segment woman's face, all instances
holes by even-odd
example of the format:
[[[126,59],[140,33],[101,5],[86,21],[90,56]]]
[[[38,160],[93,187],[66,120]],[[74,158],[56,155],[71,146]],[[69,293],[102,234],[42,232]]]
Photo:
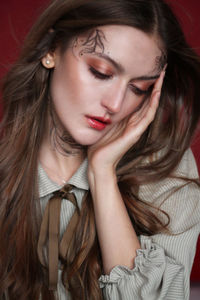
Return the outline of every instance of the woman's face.
[[[127,117],[135,111],[142,102],[148,90],[155,82],[161,72],[160,61],[162,54],[157,40],[141,31],[128,26],[110,25],[100,27],[93,31],[77,38],[67,50],[63,54],[57,49],[52,56],[54,63],[54,69],[52,73],[50,89],[52,101],[57,118],[64,129],[67,130],[77,143],[84,145],[91,145],[95,143],[111,129],[114,125]]]

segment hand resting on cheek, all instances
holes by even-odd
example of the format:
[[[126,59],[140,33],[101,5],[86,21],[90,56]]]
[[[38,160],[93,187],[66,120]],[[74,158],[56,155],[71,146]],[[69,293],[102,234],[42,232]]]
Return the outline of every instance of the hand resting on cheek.
[[[160,96],[163,82],[165,74],[166,65],[155,84],[150,97],[142,106],[139,110],[133,113],[120,123],[116,124],[111,130],[96,143],[88,148],[89,169],[88,173],[89,175],[92,169],[102,170],[100,169],[108,170],[108,168],[115,170],[116,166],[125,153],[136,143],[154,119],[159,103]]]

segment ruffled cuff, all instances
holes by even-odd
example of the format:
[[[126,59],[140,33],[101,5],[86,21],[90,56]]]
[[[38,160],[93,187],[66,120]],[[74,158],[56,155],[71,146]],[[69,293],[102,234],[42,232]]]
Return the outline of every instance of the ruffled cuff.
[[[103,275],[99,278],[100,286],[104,291],[106,299],[149,299],[164,299],[169,291],[175,285],[175,292],[177,299],[184,299],[182,290],[180,295],[176,294],[176,291],[180,286],[183,291],[183,267],[179,265],[172,259],[166,256],[165,257],[164,249],[151,241],[151,238],[144,236],[140,236],[141,249],[137,250],[137,255],[135,259],[135,266],[132,270],[124,266],[117,266],[112,269],[109,275]],[[115,294],[115,298],[111,297]]]

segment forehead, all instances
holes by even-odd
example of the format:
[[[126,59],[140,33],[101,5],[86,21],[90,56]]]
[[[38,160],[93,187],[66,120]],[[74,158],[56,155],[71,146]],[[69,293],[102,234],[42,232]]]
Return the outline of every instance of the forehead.
[[[106,26],[102,26],[97,28],[88,34],[88,33],[80,38],[81,51],[87,53],[103,53],[109,56],[114,60],[120,64],[125,70],[133,72],[133,69],[137,75],[141,75],[151,73],[159,69],[159,63],[162,53],[159,41],[155,36],[149,35],[140,30],[129,26],[119,25],[108,25]]]

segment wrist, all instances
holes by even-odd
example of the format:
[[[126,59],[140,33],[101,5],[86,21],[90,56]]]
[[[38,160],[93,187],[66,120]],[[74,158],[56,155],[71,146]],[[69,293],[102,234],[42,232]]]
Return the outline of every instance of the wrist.
[[[88,178],[91,191],[92,191],[98,188],[96,187],[101,187],[99,188],[104,189],[104,187],[109,185],[110,187],[113,183],[114,185],[117,183],[117,179],[116,172],[115,168],[110,167],[98,168],[92,168],[90,165],[88,168]]]

